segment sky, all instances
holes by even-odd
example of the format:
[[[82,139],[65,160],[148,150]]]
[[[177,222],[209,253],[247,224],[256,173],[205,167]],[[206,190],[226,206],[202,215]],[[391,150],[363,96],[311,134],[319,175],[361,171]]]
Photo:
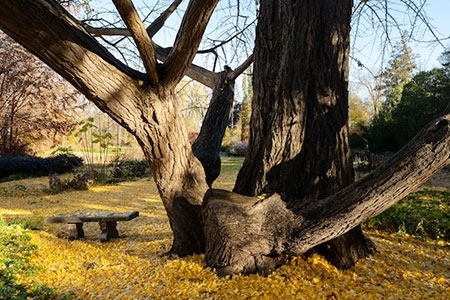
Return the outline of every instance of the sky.
[[[374,22],[375,26],[370,26],[369,22],[357,28],[353,21],[352,26],[352,43],[350,71],[350,81],[354,82],[360,76],[371,76],[377,74],[386,66],[392,49],[388,47],[387,50],[383,51],[386,41],[378,22]],[[438,59],[445,47],[450,47],[450,0],[415,0],[414,2],[426,1],[425,11],[438,38],[442,39],[442,44],[410,41],[409,46],[413,49],[413,53],[419,56],[416,60],[419,71],[432,69],[440,66]],[[177,30],[180,20],[188,1],[184,1],[180,7],[180,11],[175,13],[166,23],[167,27],[159,32],[155,37],[155,41],[164,46],[171,46]],[[397,23],[405,26],[400,31],[393,28],[390,34],[391,45],[399,40],[400,32],[404,29],[410,30],[411,14],[405,14],[405,5],[395,5],[407,0],[389,0],[390,13],[394,15]],[[225,19],[224,14],[230,13],[227,7],[234,1],[220,1],[207,31],[221,33],[217,26]],[[414,38],[423,41],[435,40],[425,26],[419,22],[415,27]],[[229,53],[223,56],[222,64],[229,64],[233,69],[247,57],[249,51],[240,51],[246,54],[238,57]],[[211,67],[212,63],[211,56],[205,62],[205,55],[201,55],[194,61],[199,64],[205,66],[205,63]],[[135,7],[142,7],[147,3],[154,3],[150,1],[134,0]],[[103,0],[94,0],[101,6],[108,5],[112,6],[111,2]],[[236,90],[238,99],[242,96],[239,86]],[[254,19],[254,12],[241,12],[248,15]],[[253,3],[251,0],[247,0],[240,3]],[[359,67],[357,62],[361,62],[365,67]],[[219,65],[215,71],[221,70],[223,66]],[[160,7],[165,7],[163,0]],[[358,36],[354,35],[358,28]],[[354,0],[356,5],[360,0]],[[376,1],[368,3],[379,3]],[[222,35],[218,39],[223,39]]]
[[[438,59],[445,47],[450,48],[450,0],[428,0],[424,9],[429,20],[437,37],[442,39],[442,45],[435,42],[427,43],[422,41],[430,41],[435,40],[430,31],[422,24],[418,24],[414,33],[414,39],[420,40],[421,42],[410,41],[409,45],[412,49],[414,54],[419,56],[416,61],[419,70],[427,70],[440,66]],[[382,48],[384,44],[384,40],[377,38],[373,32],[368,32],[364,37],[353,37],[355,40],[351,47],[353,51],[352,55],[360,61],[369,69],[374,73],[379,71],[381,64],[388,62],[390,51],[383,56]],[[410,21],[403,11],[397,11],[397,20],[400,24],[406,24]],[[394,29],[391,36],[394,43],[399,40],[399,33]],[[409,30],[410,26],[405,25],[404,28]],[[354,62],[351,67],[355,69],[356,65]],[[352,31],[357,27],[353,24]]]
[[[361,84],[361,80],[368,82],[373,81],[373,76],[379,74],[383,68],[387,66],[392,49],[388,49],[383,53],[383,49],[386,39],[380,36],[383,30],[368,28],[365,33],[363,26],[360,33],[355,38],[355,29],[356,25],[352,23],[352,42],[350,66],[350,91],[357,94],[364,100],[370,101],[370,97],[365,87]],[[436,67],[441,67],[438,59],[444,50],[444,48],[450,49],[450,0],[427,0],[427,4],[424,8],[435,34],[441,40],[441,44],[437,43],[429,30],[423,24],[417,23],[413,38],[408,44],[413,51],[413,55],[418,55],[415,60],[417,67],[416,72],[430,70]],[[400,9],[395,13],[395,8],[391,10],[396,14],[396,21],[400,24],[405,24],[404,29],[410,29],[409,23],[411,14],[407,15]],[[392,44],[400,40],[400,35],[398,30],[393,30],[391,33]],[[358,66],[358,62],[363,63],[363,67]],[[433,41],[428,43],[422,41]]]

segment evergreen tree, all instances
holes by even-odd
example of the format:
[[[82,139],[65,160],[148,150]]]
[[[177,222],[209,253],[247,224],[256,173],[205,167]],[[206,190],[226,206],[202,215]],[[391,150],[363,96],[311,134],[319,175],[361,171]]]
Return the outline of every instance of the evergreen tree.
[[[403,146],[425,126],[430,121],[443,115],[450,103],[450,73],[443,69],[435,69],[418,73],[404,88],[401,101],[394,110],[392,114],[392,119],[393,135],[399,148]]]
[[[413,76],[413,73],[416,68],[414,60],[416,57],[407,43],[407,34],[404,33],[400,41],[396,44],[387,68],[379,75],[381,83],[377,88],[381,91],[385,99],[382,110],[379,114],[384,114],[389,118],[390,113],[400,101],[405,84],[409,82]]]
[[[369,142],[369,149],[376,152],[396,151],[400,146],[394,135],[394,131],[392,117],[392,113],[401,100],[402,94],[404,87],[411,79],[416,66],[414,60],[416,57],[407,43],[407,36],[405,32],[399,42],[395,47],[390,60],[388,66],[378,77],[381,83],[377,88],[384,97],[384,101],[378,114],[374,116],[371,126],[368,129],[366,136]]]

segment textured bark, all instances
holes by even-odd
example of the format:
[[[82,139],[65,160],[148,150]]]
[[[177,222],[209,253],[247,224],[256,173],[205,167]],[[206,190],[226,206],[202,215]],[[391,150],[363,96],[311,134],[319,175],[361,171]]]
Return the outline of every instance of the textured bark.
[[[203,196],[207,189],[204,172],[200,162],[193,156],[174,96],[173,87],[186,71],[193,57],[211,13],[217,1],[203,0],[191,1],[188,10],[194,14],[186,17],[176,42],[167,59],[161,67],[157,67],[152,61],[147,64],[160,80],[154,83],[154,74],[150,76],[133,70],[118,61],[89,34],[83,27],[55,2],[50,0],[10,1],[1,1],[0,20],[0,28],[29,50],[70,82],[90,100],[134,135],[142,148],[149,163],[162,200],[166,209],[174,235],[171,254],[183,256],[204,251],[204,237],[200,212]],[[191,19],[198,15],[198,10],[207,13],[192,24]],[[189,35],[184,30],[189,31]]]
[[[253,100],[249,152],[239,175],[234,191],[246,195],[257,195],[263,193],[281,193],[289,204],[300,201],[314,201],[332,194],[353,182],[353,172],[348,141],[348,65],[350,18],[352,1],[305,1],[287,1],[261,1],[261,11],[257,29],[254,71],[254,96]],[[372,244],[365,239],[359,228],[317,249],[339,268],[349,268],[360,258],[371,254]]]
[[[207,234],[206,259],[209,266],[216,269],[220,275],[257,272],[265,275],[290,256],[302,254],[314,247],[340,236],[380,213],[416,189],[435,173],[450,163],[450,114],[433,122],[393,157],[363,179],[328,197],[309,203],[296,202],[295,206],[287,207],[277,193],[263,200],[253,197],[247,197],[228,192],[213,190],[206,194],[204,202],[204,221]]]
[[[203,166],[205,171],[207,184],[210,188],[215,179],[219,176],[221,167],[221,162],[219,154],[223,137],[229,120],[233,105],[234,97],[234,79],[228,78],[231,71],[228,67],[225,71],[221,72],[214,88],[212,97],[202,124],[201,130],[198,137],[192,145],[194,155],[199,159]]]
[[[267,274],[284,262],[286,258],[285,250],[286,243],[293,234],[293,230],[300,226],[302,219],[286,208],[285,204],[278,194],[263,200],[252,197],[248,197],[222,190],[209,190],[205,196],[203,213],[206,221],[205,232],[208,237],[206,248],[206,264],[215,269],[219,275],[224,275],[241,273],[246,274],[256,273]]]

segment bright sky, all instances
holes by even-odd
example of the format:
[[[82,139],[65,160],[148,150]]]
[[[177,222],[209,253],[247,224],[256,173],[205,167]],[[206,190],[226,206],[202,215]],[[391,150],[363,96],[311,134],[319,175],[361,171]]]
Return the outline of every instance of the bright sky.
[[[420,55],[416,62],[418,66],[419,70],[428,70],[434,67],[440,67],[438,59],[444,50],[443,46],[450,49],[450,1],[446,0],[428,0],[425,9],[426,15],[429,18],[435,34],[442,41],[442,45],[435,42],[423,42],[426,41],[434,41],[435,39],[427,28],[419,22],[413,34],[414,38],[422,42],[416,42],[412,41],[408,44],[412,49],[414,54]],[[386,62],[389,58],[390,52],[386,53],[384,59],[381,53],[383,44],[381,40],[376,38],[368,32],[365,37],[356,39],[356,43],[355,47],[362,51],[354,51],[353,56],[363,62],[365,66],[375,73],[379,70],[382,61]],[[402,12],[398,12],[398,19],[395,20],[402,25],[411,21]],[[391,37],[394,43],[399,40],[399,34],[395,30],[391,33]],[[410,26],[405,26],[404,29],[409,29]],[[356,28],[354,24],[352,29]]]
[[[442,45],[435,42],[431,43],[419,42],[410,42],[409,45],[419,57],[416,61],[419,70],[428,70],[434,67],[439,67],[438,58],[444,50],[444,46],[450,48],[450,0],[426,0],[427,3],[425,7],[426,15],[430,20],[436,34],[438,38],[442,40]],[[356,39],[352,36],[352,57],[360,61],[364,64],[365,68],[359,68],[355,60],[351,60],[351,81],[355,81],[355,78],[364,73],[369,74],[365,67],[373,74],[379,73],[382,67],[382,62],[385,66],[390,57],[391,47],[383,52],[383,46],[385,43],[385,38],[380,36],[384,33],[379,23],[374,17],[374,27],[368,26],[369,22],[365,21],[366,27],[362,26],[359,29],[360,34]],[[184,1],[180,8],[180,11],[175,13],[167,22],[168,28],[163,29],[155,37],[155,41],[164,46],[170,46],[177,31],[180,18],[183,13],[188,1]],[[404,25],[402,30],[411,30],[411,14],[404,14],[405,8],[404,4],[400,5],[398,4],[405,0],[388,0],[389,12],[396,16],[396,22],[401,25]],[[221,6],[227,7],[231,3],[236,3],[232,0],[227,2],[220,1],[217,10],[210,23],[209,30],[216,33],[221,33],[217,26],[229,12]],[[415,27],[413,35],[415,39],[422,41],[431,41],[435,39],[423,23],[419,22]],[[227,52],[226,59],[221,63],[226,63],[234,68],[247,57],[245,52],[245,57],[240,57],[237,59],[233,59],[233,55]],[[399,31],[392,27],[390,34],[392,44],[399,40]],[[101,0],[92,0],[100,6],[111,5],[109,1]],[[134,1],[136,7],[142,7],[146,3],[151,3],[141,0]],[[202,55],[195,61],[201,65],[203,65],[206,55]],[[250,20],[253,17],[251,12],[247,11],[242,7],[242,15],[248,15]],[[239,86],[236,90],[238,100],[241,97]],[[164,2],[172,2],[169,0],[165,0],[158,4],[165,8]],[[352,33],[356,32],[356,26],[352,23]],[[254,3],[249,0],[240,3]],[[220,64],[216,70],[223,69]],[[209,59],[207,64],[211,65],[211,59]],[[355,0],[356,5],[360,0]],[[378,28],[378,32],[374,33]],[[216,37],[220,39],[224,37]],[[421,2],[418,0],[415,3]]]

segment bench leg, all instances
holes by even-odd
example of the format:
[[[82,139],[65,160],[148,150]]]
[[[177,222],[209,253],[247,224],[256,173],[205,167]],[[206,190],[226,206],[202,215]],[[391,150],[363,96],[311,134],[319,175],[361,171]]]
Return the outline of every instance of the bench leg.
[[[69,223],[68,226],[68,238],[70,241],[82,238],[84,238],[84,236],[83,223]]]
[[[116,221],[100,221],[99,223],[101,231],[101,240],[102,242],[106,242],[110,240],[112,238],[118,238],[119,236],[118,231],[116,227],[117,223]]]

